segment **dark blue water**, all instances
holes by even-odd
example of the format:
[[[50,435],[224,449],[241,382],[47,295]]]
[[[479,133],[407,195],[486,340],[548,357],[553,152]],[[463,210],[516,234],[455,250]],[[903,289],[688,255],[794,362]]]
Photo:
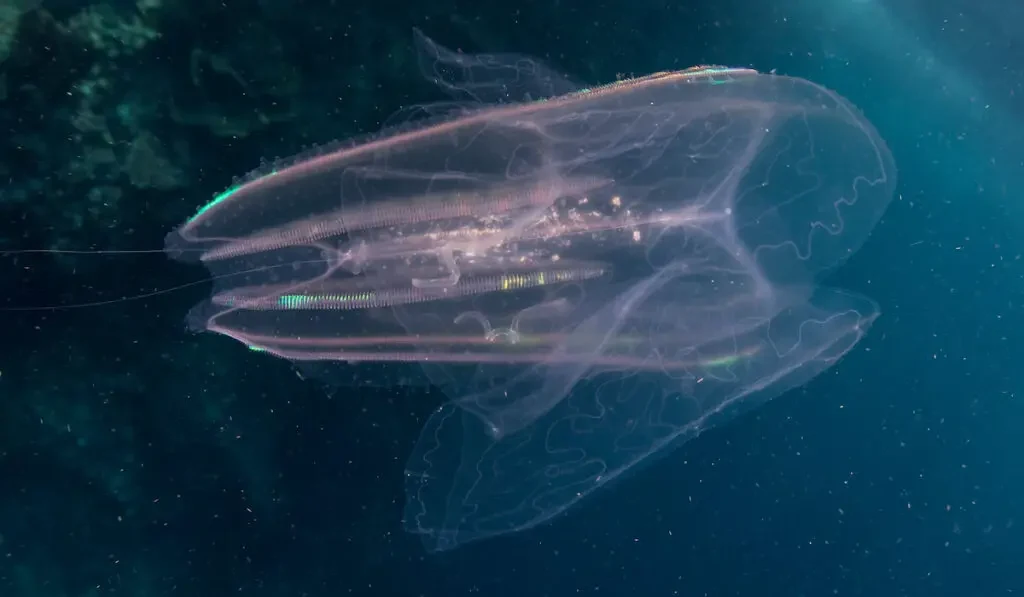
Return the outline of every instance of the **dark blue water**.
[[[889,144],[899,169],[898,195],[863,249],[826,282],[877,299],[883,314],[855,350],[815,381],[690,442],[624,481],[607,486],[549,525],[431,557],[402,528],[403,468],[424,420],[445,398],[425,387],[328,388],[299,378],[288,364],[215,336],[188,334],[183,315],[210,290],[203,283],[168,294],[85,309],[2,313],[0,331],[0,591],[4,596],[423,595],[807,595],[1012,595],[1024,592],[1024,531],[1021,385],[1024,189],[1024,74],[1016,57],[1024,43],[1021,9],[1009,2],[813,1],[692,3],[556,2],[331,5],[326,2],[166,2],[146,11],[122,2],[84,14],[72,3],[52,2],[25,15],[3,70],[0,236],[3,248],[158,249],[162,236],[262,159],[378,128],[391,112],[412,103],[442,99],[418,77],[410,52],[412,26],[465,51],[514,51],[536,56],[588,83],[706,63],[745,66],[807,78],[837,91],[861,108]],[[4,307],[116,299],[204,279],[205,273],[155,256],[6,256],[0,266]]]

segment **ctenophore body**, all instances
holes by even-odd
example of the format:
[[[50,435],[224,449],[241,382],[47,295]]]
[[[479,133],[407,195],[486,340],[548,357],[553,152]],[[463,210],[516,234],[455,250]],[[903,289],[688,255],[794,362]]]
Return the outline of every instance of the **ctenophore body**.
[[[428,421],[406,468],[406,529],[421,534],[428,550],[445,550],[473,540],[523,530],[546,521],[654,454],[810,379],[830,367],[859,341],[879,312],[874,302],[854,293],[820,286],[819,278],[858,251],[890,202],[897,177],[892,157],[870,122],[842,97],[804,79],[705,65],[586,89],[525,56],[455,54],[417,33],[417,49],[424,74],[462,101],[423,109],[431,116],[358,140],[279,162],[248,176],[167,237],[169,255],[203,262],[215,279],[214,294],[189,314],[190,326],[236,339],[247,346],[291,361],[306,372],[344,385],[337,364],[411,368],[450,398]]]

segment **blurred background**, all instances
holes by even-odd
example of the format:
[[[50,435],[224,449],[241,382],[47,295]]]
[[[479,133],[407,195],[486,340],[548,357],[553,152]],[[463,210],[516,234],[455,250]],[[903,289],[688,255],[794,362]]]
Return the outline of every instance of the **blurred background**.
[[[352,1],[320,0],[0,0],[0,307],[116,301],[89,309],[0,313],[0,591],[3,597],[309,596],[597,595],[690,596],[991,596],[1024,594],[1024,464],[1024,369],[1024,262],[1024,5],[1010,0],[723,0],[715,3],[675,0]],[[833,89],[861,108],[891,147],[901,175],[897,198],[865,247],[829,281],[876,298],[883,315],[858,347],[822,377],[721,428],[710,431],[620,484],[612,484],[547,526],[430,558],[401,527],[403,466],[425,418],[444,398],[423,388],[328,388],[300,379],[288,364],[218,336],[187,333],[183,315],[210,291],[204,283],[137,301],[117,300],[204,279],[205,271],[169,261],[162,255],[2,255],[17,249],[159,250],[165,234],[262,161],[379,129],[393,112],[444,97],[419,74],[412,45],[412,27],[457,50],[530,54],[585,84],[702,64],[744,66],[807,78]]]

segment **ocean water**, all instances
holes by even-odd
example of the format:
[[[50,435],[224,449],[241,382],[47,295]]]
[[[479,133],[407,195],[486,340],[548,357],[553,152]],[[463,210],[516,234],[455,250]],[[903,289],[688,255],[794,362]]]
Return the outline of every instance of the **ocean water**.
[[[9,182],[0,204],[2,248],[160,249],[163,236],[264,159],[378,129],[398,109],[444,97],[417,76],[411,32],[415,26],[447,46],[470,52],[513,52],[538,57],[571,79],[591,83],[702,64],[721,64],[805,78],[841,94],[862,111],[890,148],[899,175],[892,202],[859,251],[819,283],[869,296],[881,311],[863,339],[839,362],[810,381],[681,445],[536,527],[433,554],[403,528],[405,467],[425,423],[449,396],[426,383],[407,384],[386,365],[369,365],[354,384],[334,383],[217,335],[190,333],[185,314],[211,293],[206,270],[152,255],[5,255],[3,308],[111,301],[87,308],[2,312],[0,328],[0,589],[5,596],[322,595],[738,595],[1013,595],[1024,592],[1021,441],[1022,252],[1020,195],[1024,188],[1024,72],[1013,56],[1024,41],[1019,7],[1006,3],[787,0],[771,4],[731,1],[716,4],[552,3],[352,6],[255,2],[219,7],[169,3],[142,21],[161,34],[135,53],[104,57],[110,89],[89,110],[105,122],[114,158],[75,178],[58,158],[106,148],[80,119],[69,147],[59,126],[25,123],[72,120],[84,110],[56,92],[89,77],[62,60],[54,70],[28,68],[51,59],[36,52],[12,53],[2,117],[11,131],[3,164]],[[165,148],[157,173],[181,175],[176,185],[107,171],[140,147],[143,129]],[[77,7],[43,3],[56,23],[72,23]],[[39,15],[23,21],[20,35],[49,30]],[[26,84],[38,90],[42,107],[19,101]],[[37,145],[54,163],[24,158]],[[195,282],[174,292],[122,299]]]

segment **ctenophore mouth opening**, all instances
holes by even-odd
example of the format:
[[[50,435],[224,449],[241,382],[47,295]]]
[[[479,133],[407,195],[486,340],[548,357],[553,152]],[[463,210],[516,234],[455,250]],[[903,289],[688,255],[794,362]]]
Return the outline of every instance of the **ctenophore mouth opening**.
[[[197,250],[195,243],[191,242],[185,238],[177,228],[166,235],[164,241],[164,252],[170,258],[177,261],[186,262],[200,262],[202,251]]]

